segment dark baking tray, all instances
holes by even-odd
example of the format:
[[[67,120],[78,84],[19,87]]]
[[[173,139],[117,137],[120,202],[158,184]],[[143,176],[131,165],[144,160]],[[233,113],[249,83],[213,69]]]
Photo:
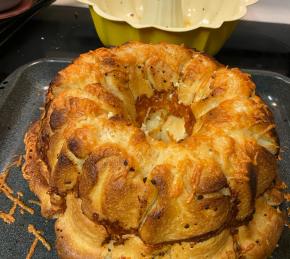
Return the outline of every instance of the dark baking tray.
[[[40,113],[39,107],[41,107],[43,103],[46,90],[50,82],[58,71],[67,65],[71,61],[64,59],[42,59],[21,67],[14,72],[4,81],[0,85],[0,171],[8,163],[12,160],[15,155],[24,153],[23,137],[29,125],[39,117]],[[281,157],[282,159],[279,163],[279,168],[282,179],[290,185],[290,79],[279,74],[265,71],[251,70],[245,70],[250,73],[257,86],[257,92],[269,106],[274,114],[281,146]],[[22,216],[17,208],[16,222],[11,225],[7,225],[0,219],[0,258],[25,258],[34,237],[26,231],[29,223],[34,224],[36,228],[41,229],[49,243],[54,246],[55,234],[54,236],[53,220],[46,220],[41,217],[38,206],[29,204],[35,209],[35,213],[32,217],[26,213]],[[27,202],[30,199],[36,199],[34,195],[29,191],[26,183],[23,179],[19,168],[13,168],[10,173],[9,183],[15,191],[22,191],[24,194],[23,200]],[[285,229],[279,243],[279,247],[274,252],[273,258],[290,258],[290,232],[288,228]],[[35,253],[35,258],[57,258],[55,249],[48,253],[41,244],[38,244]],[[11,206],[11,202],[7,201],[4,195],[0,193],[0,211],[7,211]]]

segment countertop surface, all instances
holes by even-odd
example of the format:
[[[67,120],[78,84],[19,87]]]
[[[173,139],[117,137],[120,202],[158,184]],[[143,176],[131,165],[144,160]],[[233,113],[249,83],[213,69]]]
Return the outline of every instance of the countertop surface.
[[[4,80],[7,76],[17,68],[22,65],[44,57],[50,57],[73,58],[78,56],[79,54],[102,46],[94,29],[89,12],[87,8],[53,5],[43,9],[31,19],[5,43],[0,48],[0,81]],[[284,24],[267,23],[246,21],[242,20],[238,25],[235,31],[224,47],[216,57],[221,63],[234,67],[260,69],[274,71],[290,77],[290,25]]]
[[[275,23],[281,23],[290,24],[290,0],[260,0],[254,4],[249,6],[247,10],[247,14],[241,19],[248,21],[268,22]],[[56,0],[54,4],[56,5],[73,6],[83,7],[87,7],[86,5],[76,0]]]

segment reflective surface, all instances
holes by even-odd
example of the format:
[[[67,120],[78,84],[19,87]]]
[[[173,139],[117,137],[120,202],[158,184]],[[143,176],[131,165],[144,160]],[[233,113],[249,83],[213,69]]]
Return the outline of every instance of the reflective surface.
[[[55,76],[56,72],[68,64],[70,60],[53,60],[45,59],[20,68],[8,77],[0,86],[0,157],[0,170],[17,155],[24,153],[23,137],[29,125],[39,117],[40,112],[39,108],[43,104],[44,96],[50,81]],[[33,241],[33,236],[27,232],[27,227],[31,222],[35,227],[44,231],[44,235],[53,247],[54,245],[55,236],[54,234],[53,221],[43,219],[40,215],[39,209],[37,205],[32,205],[27,202],[30,199],[36,199],[32,193],[28,190],[27,184],[23,179],[19,169],[13,169],[10,174],[9,182],[15,191],[22,191],[24,194],[23,200],[29,205],[35,209],[35,215],[31,216],[27,214],[21,215],[17,208],[17,213],[16,222],[11,225],[4,224],[1,219],[0,226],[0,258],[23,258],[27,253],[29,248]],[[251,70],[247,70],[247,72],[253,75],[253,79],[257,85],[257,92],[270,107],[274,115],[280,140],[281,150],[281,161],[279,161],[279,169],[281,178],[290,185],[290,79],[275,73]],[[279,247],[274,252],[273,258],[290,258],[290,231],[286,227],[279,243]],[[52,252],[48,253],[41,244],[38,243],[35,254],[35,258],[57,258],[55,248]],[[11,203],[0,193],[0,210],[7,211],[11,207]]]

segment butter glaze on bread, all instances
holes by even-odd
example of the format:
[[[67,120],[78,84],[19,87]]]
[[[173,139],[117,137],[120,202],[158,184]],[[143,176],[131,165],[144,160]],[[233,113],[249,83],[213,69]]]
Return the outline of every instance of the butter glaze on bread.
[[[229,69],[205,55],[183,47],[164,43],[154,45],[131,42],[115,48],[102,48],[83,54],[59,73],[51,84],[47,94],[45,108],[40,120],[31,127],[25,137],[26,151],[26,162],[23,168],[23,176],[28,180],[30,188],[40,199],[42,216],[58,218],[55,225],[58,251],[60,258],[265,258],[271,254],[279,239],[284,223],[283,212],[271,206],[282,203],[282,194],[275,184],[277,180],[277,166],[276,159],[279,149],[273,117],[267,106],[255,93],[255,86],[248,75],[235,68]]]

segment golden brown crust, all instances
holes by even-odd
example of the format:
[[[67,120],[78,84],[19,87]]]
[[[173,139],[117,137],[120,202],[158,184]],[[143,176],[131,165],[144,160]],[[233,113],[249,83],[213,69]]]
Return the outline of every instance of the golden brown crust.
[[[151,258],[153,254],[157,258],[242,258],[265,258],[271,254],[275,247],[280,236],[284,222],[284,218],[281,212],[268,205],[264,197],[260,197],[256,202],[256,211],[252,220],[247,225],[241,226],[231,231],[226,229],[214,236],[202,242],[196,242],[192,241],[184,242],[179,242],[171,245],[153,246],[144,244],[139,238],[134,235],[126,235],[123,240],[116,241],[102,244],[102,241],[106,239],[107,233],[103,227],[91,221],[81,213],[80,207],[81,201],[75,198],[70,194],[67,199],[67,209],[65,213],[59,217],[56,223],[57,247],[61,258],[103,258],[106,256],[111,256],[111,258],[122,258],[122,256],[129,258]]]
[[[56,225],[58,253],[63,258],[103,258],[108,255],[117,258],[169,257],[204,258],[236,258],[240,256],[263,258],[271,253],[276,244],[283,226],[283,216],[269,206],[265,199],[273,196],[273,192],[268,192],[277,176],[276,156],[279,150],[274,121],[270,111],[260,98],[255,95],[255,86],[248,75],[237,69],[228,69],[203,54],[178,46],[163,43],[155,45],[133,42],[110,49],[101,48],[82,55],[66,68],[60,72],[49,88],[45,108],[40,121],[34,124],[25,137],[26,157],[23,173],[31,189],[40,198],[43,216],[58,217]],[[263,239],[273,231],[277,232],[268,242],[255,242],[255,238]],[[261,217],[261,211],[267,211],[273,218]],[[257,224],[263,221],[267,222],[260,228]]]
[[[238,240],[240,248],[240,254],[246,258],[265,258],[269,256],[276,247],[282,231],[283,227],[285,223],[285,216],[277,207],[276,209],[268,205],[266,198],[261,198],[257,199],[256,206],[256,211],[253,219],[248,225],[240,226],[238,234]]]
[[[26,135],[24,140],[26,147],[25,163],[22,168],[24,178],[28,181],[30,190],[36,194],[39,199],[41,203],[41,211],[42,215],[46,217],[50,217],[57,213],[61,210],[61,204],[53,204],[53,200],[49,192],[50,188],[48,184],[49,173],[45,164],[39,157],[36,149],[37,141],[38,136],[40,128],[39,122],[35,122],[30,128]]]

